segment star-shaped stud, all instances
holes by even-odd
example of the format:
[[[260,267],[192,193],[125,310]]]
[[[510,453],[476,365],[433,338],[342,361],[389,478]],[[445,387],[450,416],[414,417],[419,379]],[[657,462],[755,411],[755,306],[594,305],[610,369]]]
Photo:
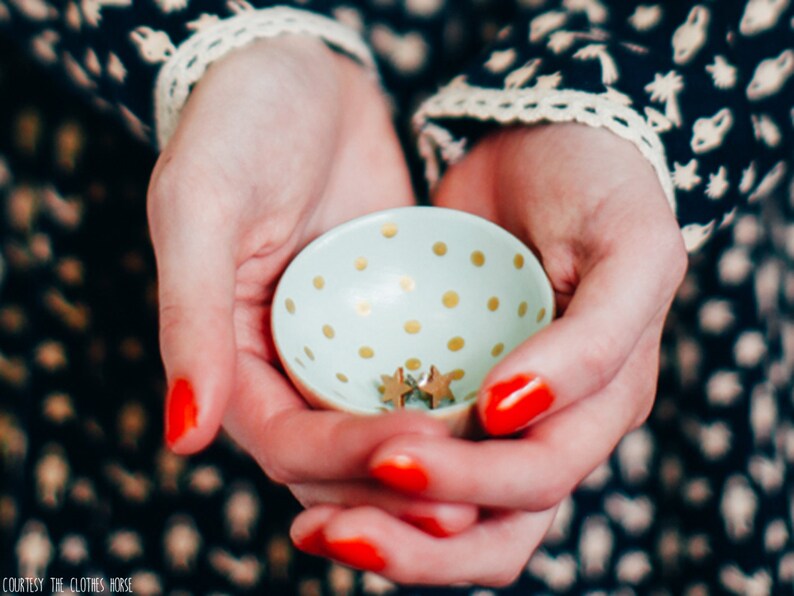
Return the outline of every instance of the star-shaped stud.
[[[405,404],[405,398],[413,389],[410,385],[405,382],[403,368],[399,367],[392,376],[386,375],[381,375],[381,379],[383,383],[383,394],[381,400],[385,403],[391,402],[395,409],[402,409]]]
[[[441,374],[435,366],[431,366],[430,373],[425,383],[420,386],[421,390],[430,396],[431,402],[431,409],[437,408],[443,399],[448,398],[454,401],[454,396],[449,387],[453,379],[453,373]]]

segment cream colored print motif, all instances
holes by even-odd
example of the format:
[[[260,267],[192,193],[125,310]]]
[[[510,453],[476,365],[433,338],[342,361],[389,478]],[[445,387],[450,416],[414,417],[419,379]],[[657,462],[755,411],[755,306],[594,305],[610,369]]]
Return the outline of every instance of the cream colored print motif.
[[[664,117],[676,127],[682,126],[682,118],[678,96],[684,90],[684,81],[683,77],[673,70],[664,75],[658,73],[654,75],[654,80],[645,87],[645,91],[650,94],[650,100],[653,102],[663,103],[665,107]]]
[[[183,571],[188,571],[194,567],[202,540],[192,520],[185,517],[178,516],[170,520],[169,527],[164,536],[165,557],[171,569]]]
[[[494,51],[484,65],[487,70],[492,73],[502,73],[512,66],[516,59],[517,53],[515,49],[511,48],[503,51]]]
[[[583,573],[586,577],[595,578],[603,576],[607,570],[614,546],[614,536],[604,516],[593,516],[587,518],[583,524],[579,544],[579,555]]]
[[[737,79],[737,71],[736,67],[729,63],[725,57],[721,55],[716,55],[712,63],[706,66],[706,70],[711,76],[715,87],[723,90],[732,88],[736,85]]]
[[[673,54],[673,59],[676,64],[681,65],[689,63],[703,47],[707,38],[707,30],[710,19],[710,13],[708,9],[701,5],[693,7],[684,23],[676,29],[672,38]]]
[[[747,537],[753,530],[755,517],[758,506],[758,498],[744,477],[736,475],[727,480],[720,504],[720,510],[725,523],[726,532],[732,540],[737,541]]]
[[[550,11],[536,17],[530,22],[529,37],[531,43],[538,43],[547,37],[551,33],[556,30],[561,28],[567,22],[568,16],[565,12],[559,11]]]
[[[405,8],[410,14],[426,18],[432,17],[438,13],[442,9],[445,0],[405,0]]]
[[[146,62],[153,63],[165,62],[174,53],[176,49],[166,32],[155,30],[147,26],[140,26],[130,32],[130,38],[136,45],[140,55]]]
[[[600,25],[605,23],[608,19],[609,14],[603,3],[598,0],[564,0],[563,5],[566,9],[572,12],[581,12],[585,13],[587,20],[594,25]]]
[[[18,9],[20,13],[28,19],[34,21],[43,21],[57,18],[58,12],[55,8],[43,0],[11,0],[11,3]]]
[[[34,38],[30,44],[36,57],[46,64],[54,64],[58,59],[58,54],[55,46],[60,40],[60,34],[53,30],[47,29]]]
[[[381,25],[372,27],[371,40],[376,52],[388,61],[400,72],[404,74],[415,74],[423,69],[427,61],[429,49],[422,35],[416,32],[409,32],[400,34],[387,27]]]
[[[619,78],[619,73],[617,65],[607,49],[606,44],[590,44],[577,51],[573,56],[577,60],[598,60],[601,68],[601,81],[606,86],[614,84]]]
[[[766,114],[758,115],[754,113],[751,117],[755,138],[764,143],[767,147],[774,148],[781,144],[783,136],[781,130],[771,117]]]
[[[529,61],[521,67],[511,72],[505,79],[505,89],[515,89],[523,87],[535,76],[541,64],[541,59],[536,58]]]
[[[37,520],[31,520],[26,523],[21,532],[21,536],[16,545],[16,553],[18,561],[18,569],[20,577],[43,577],[53,555],[53,546],[45,525]]]
[[[697,159],[692,159],[686,164],[681,164],[675,161],[672,175],[674,186],[679,189],[687,191],[691,191],[702,182],[702,178],[698,175],[697,170],[699,165]]]
[[[156,4],[161,11],[166,14],[179,11],[186,9],[189,3],[189,0],[155,0]]]
[[[794,72],[794,50],[787,49],[778,56],[764,60],[759,63],[747,88],[746,93],[749,100],[756,101],[770,97],[780,91]]]
[[[732,127],[734,122],[732,112],[727,108],[723,108],[711,117],[698,118],[693,125],[693,133],[690,144],[692,151],[696,154],[706,153],[713,150],[722,145],[725,137]]]
[[[118,8],[128,8],[132,6],[132,0],[82,0],[80,8],[86,23],[93,27],[99,27],[102,17],[102,10],[109,7]]]
[[[568,51],[576,41],[583,40],[599,42],[604,41],[608,38],[607,34],[602,31],[598,30],[583,32],[563,30],[559,30],[552,33],[549,37],[547,44],[548,49],[558,55]]]
[[[719,576],[721,585],[731,593],[740,596],[772,596],[772,579],[768,571],[760,569],[751,575],[746,575],[734,564],[721,568]]]
[[[51,445],[46,447],[43,455],[37,464],[35,471],[38,501],[49,508],[58,508],[62,503],[64,494],[70,474],[70,468],[62,450],[59,446]]]
[[[739,29],[740,33],[745,36],[753,36],[775,27],[778,23],[782,14],[789,6],[791,0],[749,0],[746,6],[740,22]]]
[[[730,187],[727,176],[727,171],[724,166],[720,166],[716,173],[709,174],[709,181],[707,185],[706,194],[711,200],[717,200],[723,197]]]
[[[663,14],[661,6],[657,5],[641,5],[636,8],[634,12],[629,18],[629,23],[636,31],[641,32],[649,31],[657,26],[661,21]]]

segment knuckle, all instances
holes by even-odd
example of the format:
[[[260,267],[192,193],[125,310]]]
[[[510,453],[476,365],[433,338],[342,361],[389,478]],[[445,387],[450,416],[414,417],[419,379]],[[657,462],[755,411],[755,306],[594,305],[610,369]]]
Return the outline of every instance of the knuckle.
[[[184,318],[182,309],[174,302],[170,301],[167,296],[161,295],[159,298],[159,330],[161,346],[168,346],[171,342],[171,338],[175,337],[181,327],[181,324]]]
[[[563,478],[559,478],[546,484],[543,488],[533,495],[531,502],[531,509],[537,511],[546,511],[558,505],[562,501],[569,496],[573,489],[573,485]]]
[[[587,338],[582,350],[581,363],[584,374],[593,379],[599,388],[606,386],[615,374],[622,348],[621,341],[614,333],[602,333]]]
[[[487,574],[478,579],[475,583],[481,585],[497,588],[506,588],[514,584],[519,578],[523,570],[523,565],[518,566],[511,565]]]
[[[285,485],[299,482],[299,480],[291,469],[289,465],[285,460],[285,452],[278,438],[274,438],[272,430],[274,426],[274,420],[272,419],[264,426],[262,434],[262,438],[257,447],[254,456],[258,464],[268,477],[272,481],[277,484]]]

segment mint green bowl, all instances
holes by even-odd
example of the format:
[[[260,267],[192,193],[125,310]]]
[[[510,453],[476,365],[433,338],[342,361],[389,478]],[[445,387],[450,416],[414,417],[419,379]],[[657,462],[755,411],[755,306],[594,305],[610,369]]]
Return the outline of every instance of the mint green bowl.
[[[280,280],[272,307],[272,331],[277,351],[287,374],[305,399],[313,406],[366,414],[391,410],[392,404],[383,402],[383,375],[393,375],[398,368],[418,381],[427,377],[433,365],[440,373],[451,375],[452,400],[446,399],[432,411],[421,399],[409,399],[404,407],[424,409],[449,421],[454,430],[463,433],[479,387],[490,369],[514,348],[551,321],[554,314],[554,294],[540,263],[525,245],[502,228],[486,220],[460,211],[429,207],[410,207],[374,213],[338,226],[311,243],[291,262]]]

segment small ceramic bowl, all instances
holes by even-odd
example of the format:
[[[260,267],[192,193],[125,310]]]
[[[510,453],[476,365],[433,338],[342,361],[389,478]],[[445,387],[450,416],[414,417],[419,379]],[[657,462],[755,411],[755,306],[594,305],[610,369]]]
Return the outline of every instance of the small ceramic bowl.
[[[552,288],[538,261],[523,243],[496,224],[461,211],[429,207],[409,207],[375,213],[340,225],[309,244],[291,263],[280,280],[273,302],[272,327],[275,344],[286,372],[305,399],[313,406],[371,415],[398,407],[399,395],[409,384],[413,391],[405,394],[403,407],[422,409],[446,419],[457,433],[466,434],[476,393],[489,370],[515,347],[551,321],[555,310]]]

